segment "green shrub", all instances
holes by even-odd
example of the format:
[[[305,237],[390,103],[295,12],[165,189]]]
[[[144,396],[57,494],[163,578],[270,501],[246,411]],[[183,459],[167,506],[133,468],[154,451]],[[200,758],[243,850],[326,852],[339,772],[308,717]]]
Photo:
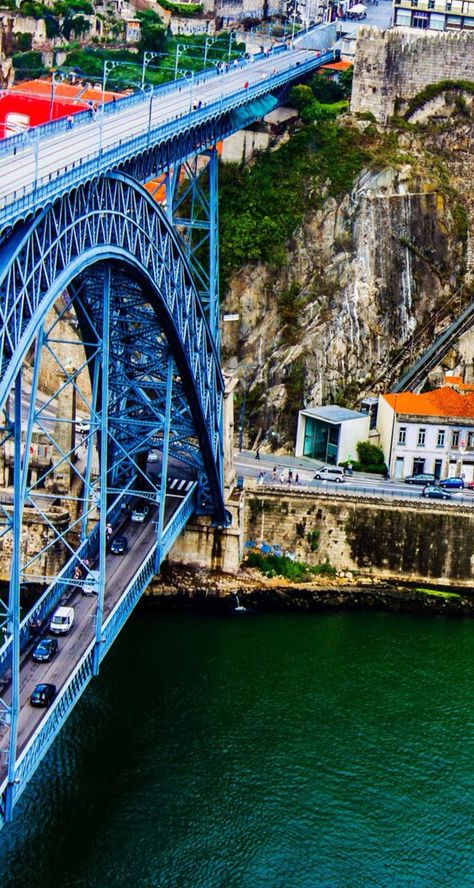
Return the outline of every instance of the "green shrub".
[[[358,442],[357,446],[357,450],[359,461],[364,470],[366,466],[375,466],[384,467],[384,455],[381,448],[367,442]]]
[[[248,566],[258,568],[266,577],[281,576],[293,581],[310,582],[314,575],[330,576],[332,577],[336,575],[336,569],[330,565],[327,561],[323,564],[311,567],[301,562],[295,561],[286,556],[264,555],[258,552],[252,552],[247,556],[246,563]]]

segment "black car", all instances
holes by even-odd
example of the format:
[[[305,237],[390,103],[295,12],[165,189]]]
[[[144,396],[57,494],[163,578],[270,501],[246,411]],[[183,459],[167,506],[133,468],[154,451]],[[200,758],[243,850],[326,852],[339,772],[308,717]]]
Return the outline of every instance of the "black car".
[[[35,647],[32,654],[33,660],[37,662],[49,662],[59,649],[59,644],[57,638],[45,637]]]
[[[404,481],[409,484],[426,485],[433,485],[435,482],[435,478],[434,474],[430,473],[421,473],[410,475],[405,477]]]
[[[53,684],[45,683],[37,684],[30,697],[30,702],[32,706],[43,707],[48,707],[54,699],[56,695],[56,686]]]
[[[439,486],[427,485],[422,492],[423,497],[435,499],[447,500],[452,498],[451,493]]]
[[[110,546],[110,552],[113,554],[121,555],[126,553],[128,548],[128,541],[126,536],[116,536],[112,542]]]

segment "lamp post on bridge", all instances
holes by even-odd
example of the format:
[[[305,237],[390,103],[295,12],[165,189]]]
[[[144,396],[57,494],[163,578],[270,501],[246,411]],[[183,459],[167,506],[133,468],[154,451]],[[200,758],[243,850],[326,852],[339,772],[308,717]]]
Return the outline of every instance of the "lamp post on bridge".
[[[63,75],[56,71],[52,71],[51,76],[50,106],[49,111],[49,121],[51,121],[53,113],[54,105],[55,85],[59,83],[63,80]],[[56,80],[55,78],[59,78]]]
[[[191,114],[192,108],[193,93],[194,85],[194,76],[195,76],[193,71],[188,70],[183,72],[184,77],[190,85],[190,96],[189,111]]]
[[[107,59],[103,63],[102,83],[101,92],[101,108],[100,121],[99,144],[99,154],[101,153],[103,140],[103,125],[105,109],[105,96],[107,77],[112,70],[119,65],[130,65],[130,63],[122,60],[111,60]]]
[[[177,75],[179,60],[181,56],[186,52],[187,48],[187,44],[177,44],[176,49],[175,57],[174,80],[177,80]]]
[[[142,69],[141,84],[141,88],[145,87],[144,86],[145,80],[146,70],[148,66],[154,58],[163,56],[166,54],[162,53],[149,51],[145,51],[143,56]]]
[[[208,52],[209,48],[213,45],[217,38],[213,37],[206,37],[205,43],[204,56],[203,58],[204,68],[206,68]]]

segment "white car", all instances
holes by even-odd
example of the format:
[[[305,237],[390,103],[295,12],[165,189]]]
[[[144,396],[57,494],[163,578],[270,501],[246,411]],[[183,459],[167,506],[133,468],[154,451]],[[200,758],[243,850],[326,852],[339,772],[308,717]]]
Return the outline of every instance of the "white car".
[[[84,595],[88,595],[97,594],[99,585],[100,575],[100,570],[91,570],[85,579],[82,591]]]
[[[143,523],[149,515],[149,507],[146,503],[135,507],[131,514],[131,521],[135,523]]]
[[[89,433],[91,428],[90,422],[85,420],[80,420],[77,424],[77,430],[80,434],[85,435]]]
[[[49,629],[53,634],[67,634],[70,630],[74,622],[75,613],[73,607],[63,607],[58,608],[53,615],[50,622]]]

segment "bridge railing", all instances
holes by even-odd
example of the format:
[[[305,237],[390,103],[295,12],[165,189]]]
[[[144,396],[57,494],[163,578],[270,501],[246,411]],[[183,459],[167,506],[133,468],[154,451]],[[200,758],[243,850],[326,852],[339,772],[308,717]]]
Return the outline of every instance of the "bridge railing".
[[[66,165],[39,179],[36,185],[26,185],[19,189],[15,189],[0,200],[0,221],[5,221],[31,207],[33,197],[40,206],[44,201],[53,199],[64,193],[72,184],[76,185],[88,180],[99,172],[111,169],[122,160],[154,145],[166,142],[170,137],[182,135],[202,123],[235,109],[287,83],[298,70],[298,75],[302,75],[334,59],[333,49],[304,61],[297,59],[281,72],[271,74],[263,80],[247,88],[232,92],[204,106],[198,110],[187,111],[163,123],[151,130],[145,130],[137,136],[125,141],[120,141],[107,150],[94,151],[82,158],[81,162]],[[228,132],[221,132],[220,137],[230,134],[234,129],[230,127]],[[292,52],[291,59],[298,54]]]

